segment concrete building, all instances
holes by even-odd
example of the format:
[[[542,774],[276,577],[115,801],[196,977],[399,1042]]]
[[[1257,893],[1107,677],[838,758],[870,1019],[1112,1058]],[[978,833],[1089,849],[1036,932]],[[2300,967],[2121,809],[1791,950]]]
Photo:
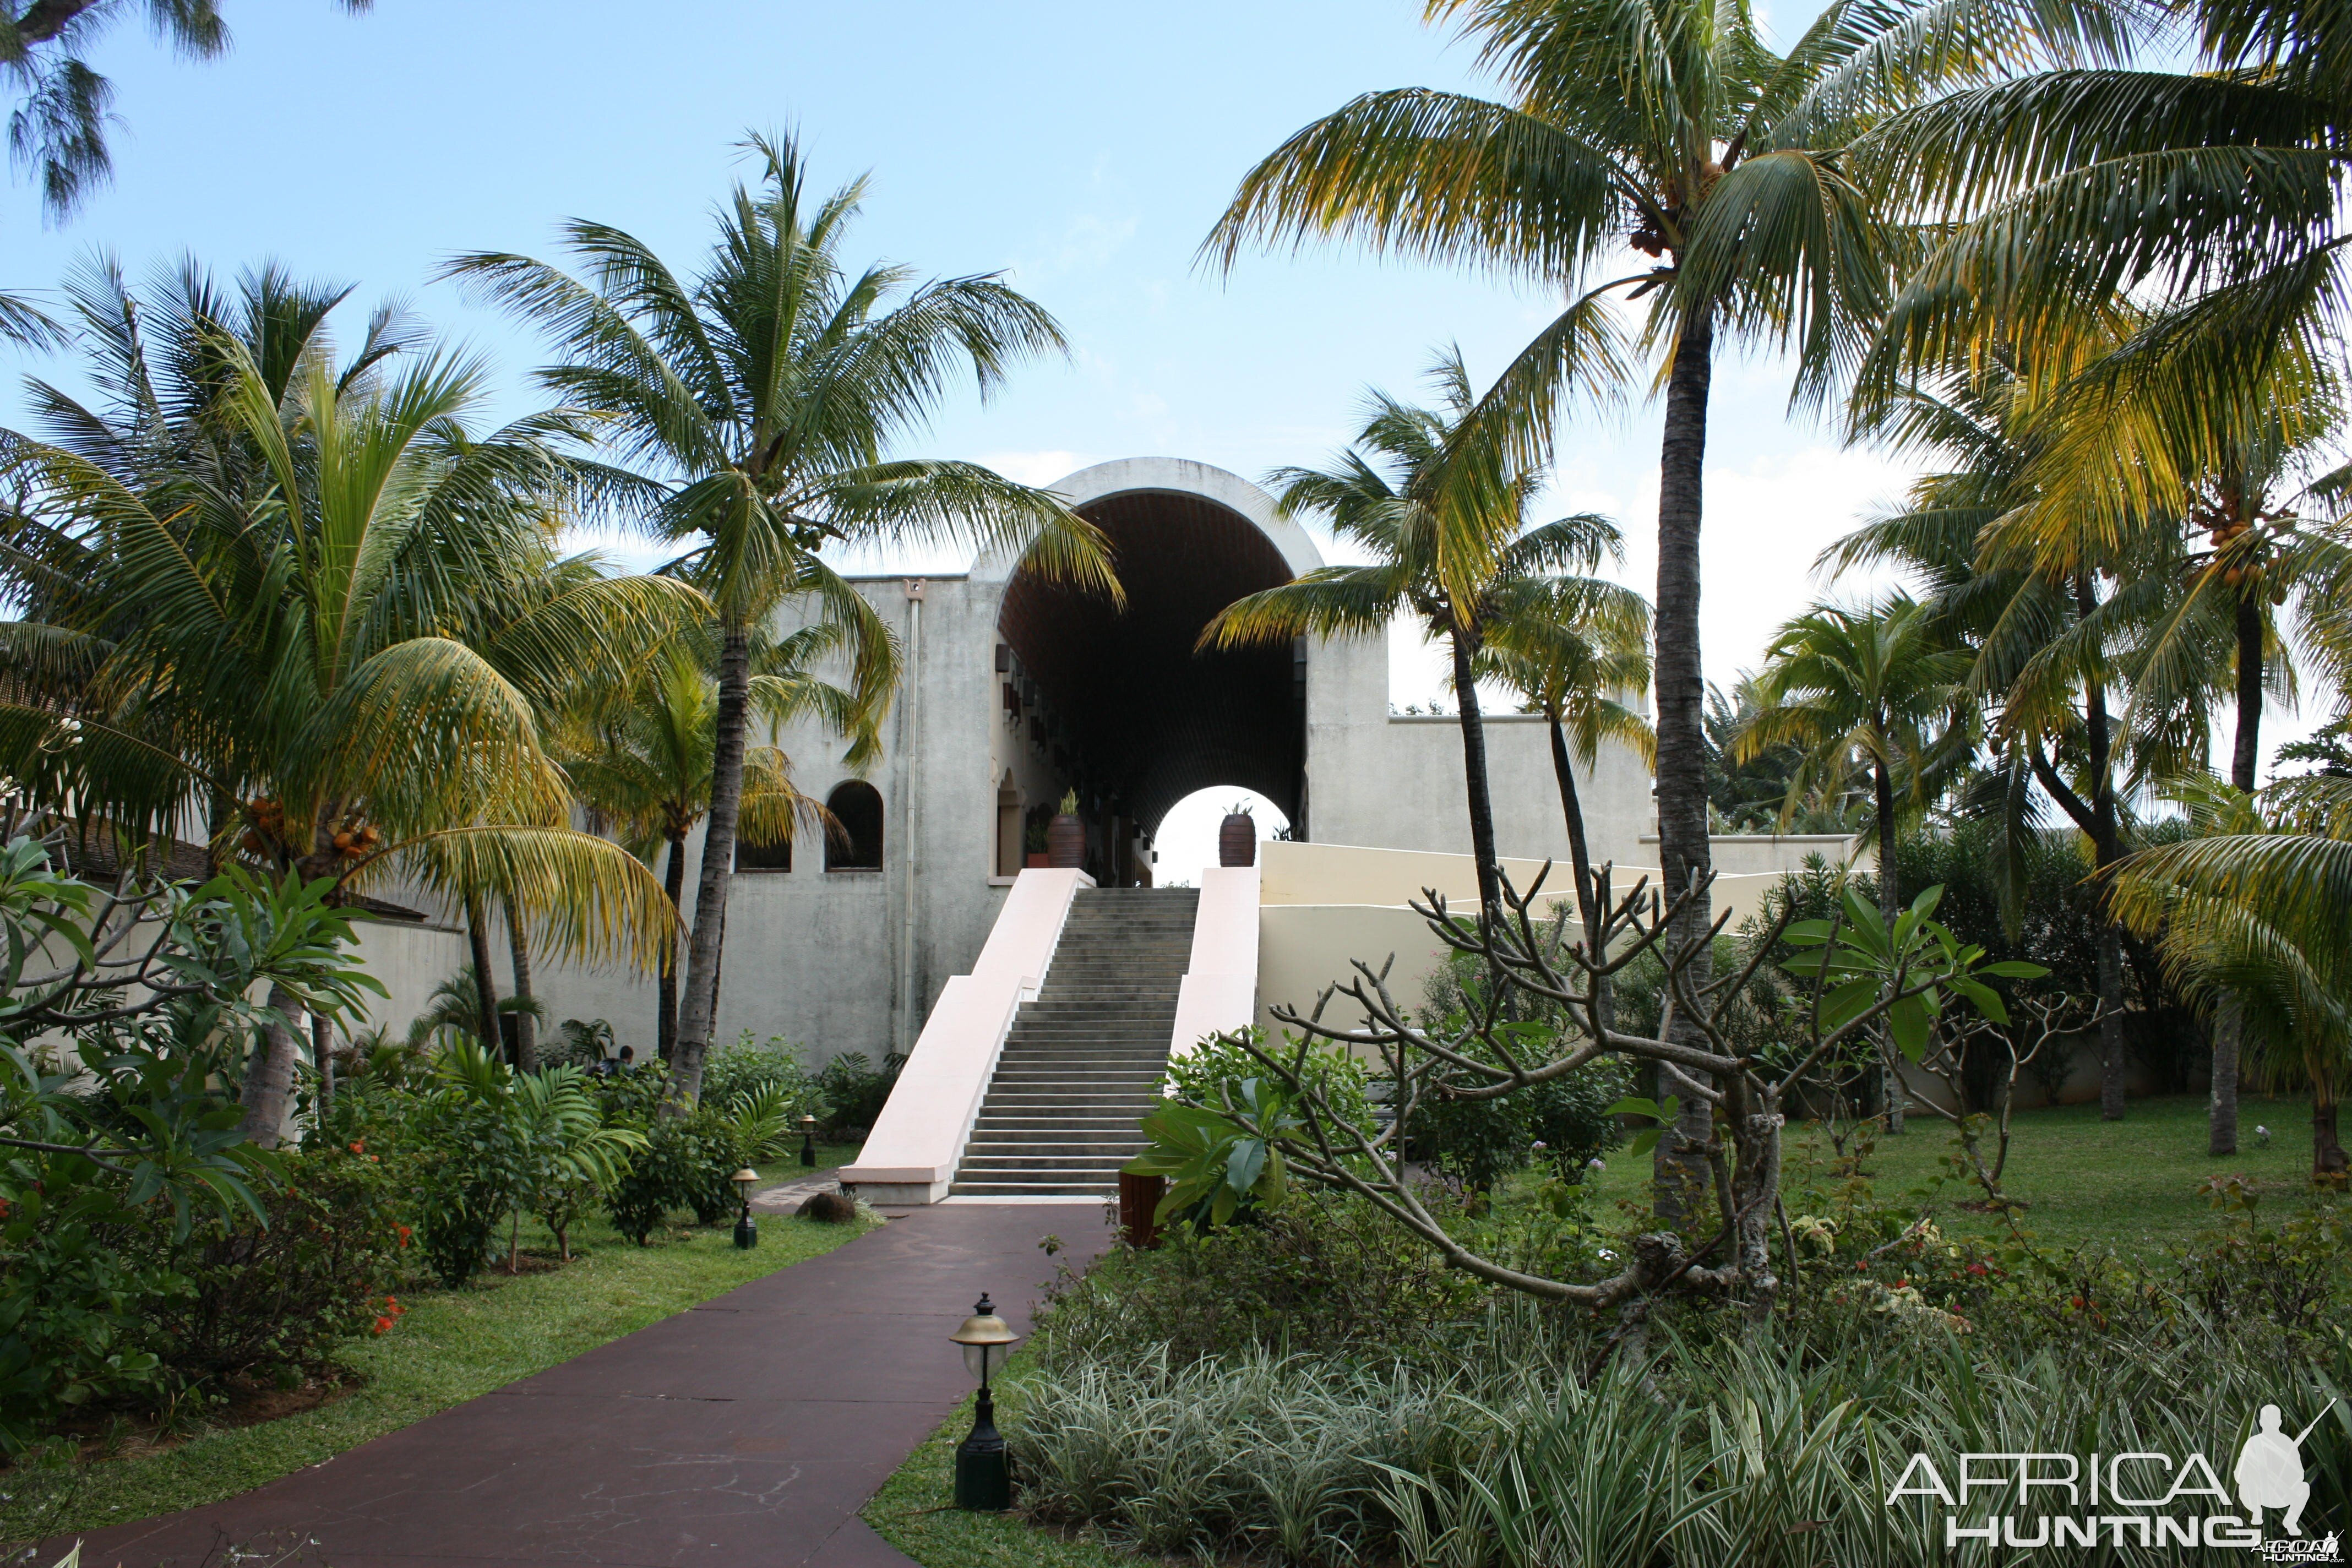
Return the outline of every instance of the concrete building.
[[[858,776],[840,763],[841,744],[813,731],[780,734],[802,789],[828,802],[849,841],[738,856],[714,1038],[786,1037],[820,1061],[846,1051],[910,1059],[857,1176],[877,1194],[926,1202],[950,1193],[1098,1192],[1167,1052],[1312,1000],[1355,960],[1398,956],[1401,994],[1436,963],[1436,945],[1407,902],[1433,886],[1465,902],[1474,892],[1457,721],[1391,711],[1385,637],[1202,654],[1199,633],[1229,603],[1323,565],[1313,541],[1246,480],[1196,462],[1143,458],[1090,467],[1055,487],[1111,542],[1126,603],[1042,580],[1008,554],[985,555],[961,576],[866,578],[857,584],[901,640],[906,673],[877,765]],[[1501,712],[1486,731],[1498,846],[1521,886],[1569,849],[1545,727],[1539,718]],[[1171,806],[1217,785],[1256,791],[1286,815],[1294,841],[1265,846],[1263,867],[1237,873],[1155,860],[1154,837]],[[1577,781],[1594,856],[1633,871],[1654,858],[1649,773],[1635,753],[1611,745]],[[654,985],[640,977],[559,969],[541,978],[554,1019],[603,1017],[644,1054],[653,1036]],[[464,959],[456,933],[410,929],[371,937],[401,1016]],[[1809,852],[1844,853],[1843,838],[1730,842],[1717,900],[1742,904]],[[1077,794],[1087,836],[1084,871],[1042,869],[1031,848],[1066,791]],[[1199,889],[1180,898],[1112,900],[1108,890],[1175,883]],[[985,1168],[1034,1163],[1038,1147],[1068,1154],[1060,1175]]]
[[[1070,788],[1079,791],[1089,831],[1088,867],[1099,882],[1197,880],[1200,868],[1151,864],[1152,837],[1167,809],[1198,789],[1223,785],[1257,791],[1283,809],[1298,838],[1323,844],[1467,854],[1459,731],[1454,721],[1391,713],[1386,640],[1367,638],[1197,656],[1198,632],[1225,604],[1324,564],[1313,541],[1248,481],[1196,462],[1143,458],[1090,467],[1055,487],[1112,540],[1127,605],[1041,581],[1005,556],[984,556],[963,576],[866,579],[858,585],[901,638],[908,673],[879,763],[860,779],[839,763],[840,746],[811,731],[780,735],[800,784],[859,829],[851,853],[806,843],[764,867],[745,857],[731,892],[717,1037],[786,1035],[819,1054],[906,1052],[948,978],[970,969],[1025,859],[1024,835]],[[1543,724],[1506,713],[1488,731],[1499,844],[1507,855],[1537,859],[1568,851]],[[1649,777],[1638,757],[1612,748],[1580,783],[1597,854],[1632,865],[1650,827]],[[652,987],[620,975],[551,975],[545,988],[554,1016],[606,1016],[625,1038],[650,1035]]]

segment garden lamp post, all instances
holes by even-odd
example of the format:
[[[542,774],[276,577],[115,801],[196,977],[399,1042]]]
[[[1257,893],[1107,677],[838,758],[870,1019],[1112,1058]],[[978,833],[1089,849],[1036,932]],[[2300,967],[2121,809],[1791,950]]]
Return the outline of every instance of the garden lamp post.
[[[800,1126],[803,1138],[803,1146],[800,1156],[801,1163],[805,1167],[814,1167],[817,1163],[814,1138],[818,1124],[817,1120],[813,1114],[804,1113],[800,1120]]]
[[[760,1179],[757,1171],[746,1167],[738,1170],[730,1179],[738,1190],[740,1200],[740,1216],[734,1231],[734,1245],[740,1249],[749,1249],[757,1246],[758,1233],[750,1207],[752,1188]]]
[[[1009,1461],[1005,1443],[994,1426],[991,1379],[1002,1367],[1016,1338],[983,1292],[972,1313],[950,1338],[961,1346],[966,1369],[981,1383],[973,1430],[957,1449],[954,1477],[954,1504],[961,1510],[1003,1511],[1012,1501]]]

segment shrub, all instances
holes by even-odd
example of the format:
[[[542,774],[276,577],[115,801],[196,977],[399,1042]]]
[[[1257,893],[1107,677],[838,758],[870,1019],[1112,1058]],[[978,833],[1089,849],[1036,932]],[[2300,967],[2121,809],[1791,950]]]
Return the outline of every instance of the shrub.
[[[1178,1362],[1257,1347],[1327,1351],[1366,1345],[1389,1348],[1404,1324],[1431,1347],[1444,1326],[1476,1310],[1485,1289],[1358,1197],[1296,1189],[1285,1200],[1261,1208],[1256,1223],[1208,1230],[1172,1226],[1155,1250],[1121,1249],[1084,1278],[1065,1280],[1048,1291],[1044,1353],[1056,1365],[1091,1359],[1129,1364],[1164,1346]]]
[[[73,1410],[154,1388],[165,1376],[143,1307],[184,1286],[162,1266],[138,1264],[111,1245],[111,1225],[129,1217],[107,1194],[68,1187],[68,1201],[52,1205],[36,1173],[19,1186],[0,1231],[7,1257],[0,1270],[0,1444],[12,1452]],[[21,1165],[37,1169],[47,1162],[26,1161]]]
[[[148,1314],[172,1380],[185,1386],[282,1369],[313,1373],[324,1368],[335,1345],[370,1333],[387,1312],[405,1241],[382,1163],[360,1143],[345,1148],[315,1148],[289,1161],[285,1182],[258,1194],[266,1224],[249,1218],[171,1245],[165,1216],[157,1216],[148,1239],[159,1264],[179,1276],[179,1288],[152,1299]]]
[[[645,1131],[647,1145],[632,1158],[627,1171],[608,1189],[605,1209],[615,1228],[644,1247],[672,1209],[691,1209],[700,1224],[714,1224],[733,1211],[738,1201],[730,1179],[739,1164],[736,1131],[726,1119],[707,1108],[681,1117],[656,1117]]]
[[[800,1047],[779,1035],[757,1044],[751,1033],[746,1029],[735,1044],[714,1050],[706,1060],[701,1094],[705,1103],[723,1108],[730,1106],[740,1096],[772,1088],[783,1095],[788,1115],[796,1118],[804,1112],[823,1115],[816,1079],[808,1071]]]
[[[1213,1107],[1219,1103],[1217,1085],[1272,1077],[1233,1035],[1219,1034],[1202,1040],[1192,1051],[1171,1058],[1166,1069],[1168,1093],[1194,1104]],[[1362,1063],[1343,1047],[1318,1042],[1311,1045],[1301,1061],[1300,1073],[1309,1086],[1320,1089],[1333,1112],[1370,1131],[1375,1125],[1368,1097],[1369,1077]],[[1286,1034],[1281,1049],[1286,1060],[1297,1050],[1297,1037]],[[1249,1040],[1264,1047],[1265,1032],[1254,1026],[1245,1031]]]
[[[832,1058],[815,1076],[815,1084],[823,1098],[824,1109],[820,1111],[827,1136],[837,1137],[854,1131],[861,1135],[874,1127],[905,1059],[896,1053],[886,1056],[883,1067],[877,1070],[864,1053],[847,1052]]]

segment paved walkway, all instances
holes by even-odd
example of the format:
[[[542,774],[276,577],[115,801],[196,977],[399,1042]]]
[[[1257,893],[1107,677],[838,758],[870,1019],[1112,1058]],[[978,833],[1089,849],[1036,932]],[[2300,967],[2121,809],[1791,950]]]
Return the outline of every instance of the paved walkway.
[[[1066,1206],[943,1205],[903,1213],[881,1229],[553,1367],[233,1500],[90,1535],[81,1559],[86,1568],[196,1568],[219,1543],[299,1531],[332,1568],[421,1568],[427,1563],[543,1563],[743,1568],[906,1568],[909,1562],[855,1517],[868,1498],[971,1386],[948,1336],[984,1289],[1022,1332],[1038,1289],[1062,1262],[1082,1265],[1109,1242],[1098,1203]],[[1051,1231],[1066,1247],[1051,1260],[1036,1246]]]

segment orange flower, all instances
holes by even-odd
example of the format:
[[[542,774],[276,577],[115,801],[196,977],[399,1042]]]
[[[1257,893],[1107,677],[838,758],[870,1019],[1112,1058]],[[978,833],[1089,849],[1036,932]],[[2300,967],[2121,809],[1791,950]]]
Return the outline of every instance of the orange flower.
[[[364,1145],[363,1141],[355,1141],[349,1145],[349,1151],[354,1154],[364,1153]]]
[[[394,1328],[394,1321],[393,1318],[386,1316],[379,1316],[375,1321],[373,1329],[374,1334],[381,1335]]]

